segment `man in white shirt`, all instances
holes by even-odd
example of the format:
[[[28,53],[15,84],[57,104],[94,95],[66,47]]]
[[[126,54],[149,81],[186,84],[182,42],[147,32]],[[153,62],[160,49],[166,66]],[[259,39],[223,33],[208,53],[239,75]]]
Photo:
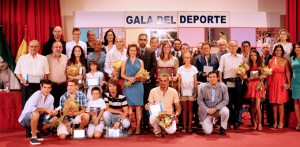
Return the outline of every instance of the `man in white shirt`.
[[[242,88],[241,81],[246,77],[242,76],[238,76],[236,72],[237,67],[246,61],[245,60],[244,57],[236,52],[238,48],[238,42],[235,40],[231,40],[229,43],[229,53],[226,54],[222,56],[218,70],[219,72],[220,82],[224,82],[227,85],[229,94],[229,100],[228,107],[230,111],[230,115],[229,122],[233,125],[235,129],[239,129],[239,112],[241,108],[241,92]]]
[[[49,70],[47,59],[46,57],[39,54],[38,53],[39,47],[40,49],[39,42],[36,40],[32,40],[29,44],[29,53],[21,56],[18,60],[16,67],[14,72],[22,84],[21,86],[22,94],[22,106],[24,107],[25,104],[27,100],[32,94],[38,90],[39,90],[40,85],[40,80],[48,78]]]
[[[115,40],[115,42],[116,48],[111,49],[111,50],[107,52],[105,63],[104,70],[109,76],[110,77],[119,77],[120,73],[120,70],[117,70],[113,69],[112,64],[112,63],[116,61],[121,60],[123,61],[127,59],[127,54],[126,56],[127,51],[128,50],[123,47],[123,38],[121,36],[117,36]]]
[[[79,41],[81,33],[79,28],[74,28],[72,32],[73,38],[73,40],[69,42],[66,43],[66,54],[68,58],[70,58],[73,50],[74,46],[78,45],[81,46],[85,54],[85,58],[87,55],[87,44],[84,42],[80,40]]]
[[[52,87],[51,85],[51,81],[49,80],[41,80],[40,90],[36,91],[28,100],[18,120],[21,125],[26,128],[26,132],[32,133],[32,137],[30,143],[34,145],[40,144],[39,140],[40,141],[44,139],[38,134],[37,135],[37,130],[41,131],[44,129],[50,128],[56,121],[57,117],[54,116],[58,114],[58,111],[54,110],[54,106],[53,105],[54,99],[52,95],[50,93]],[[47,115],[49,115],[49,118],[47,118]]]
[[[228,53],[227,47],[226,44],[227,44],[226,40],[222,39],[219,39],[217,42],[219,50],[220,51],[216,54],[219,62],[220,62],[220,60],[221,56],[227,53]]]

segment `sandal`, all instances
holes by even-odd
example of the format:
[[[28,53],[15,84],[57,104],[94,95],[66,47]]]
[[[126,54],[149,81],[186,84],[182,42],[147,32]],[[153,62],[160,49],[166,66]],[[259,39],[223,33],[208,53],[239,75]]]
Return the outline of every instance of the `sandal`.
[[[298,123],[297,127],[296,125],[296,130],[300,130],[300,123]]]
[[[283,124],[281,122],[278,126],[278,129],[282,129],[283,128]]]
[[[160,133],[154,135],[158,138],[161,138],[162,136],[162,134]]]
[[[133,134],[133,130],[130,128],[127,133],[128,135],[132,135]]]
[[[254,126],[250,128],[253,130],[257,130],[257,124],[256,123],[253,125]]]
[[[277,128],[277,124],[275,123],[273,126],[273,128]]]
[[[194,132],[193,131],[191,127],[189,127],[187,132],[190,133]]]
[[[181,131],[181,133],[186,133],[186,129],[184,127]]]
[[[139,129],[140,130],[136,129],[135,134],[136,135],[140,135],[141,134],[141,130]]]

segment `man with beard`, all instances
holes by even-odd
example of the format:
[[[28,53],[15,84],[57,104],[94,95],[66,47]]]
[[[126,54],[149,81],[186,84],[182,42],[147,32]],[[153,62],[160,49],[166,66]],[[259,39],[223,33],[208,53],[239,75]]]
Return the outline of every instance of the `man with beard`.
[[[144,69],[150,72],[150,80],[146,81],[143,81],[144,85],[144,103],[146,104],[148,101],[148,97],[151,89],[155,87],[156,81],[154,76],[156,68],[156,61],[155,52],[151,49],[147,48],[146,45],[148,41],[147,38],[147,34],[141,33],[138,38],[139,47],[139,51],[140,55],[139,57],[144,63]],[[149,125],[149,119],[148,112],[145,110],[143,110],[143,126],[144,130],[148,131],[150,130]]]
[[[180,39],[175,39],[173,43],[174,51],[172,51],[172,55],[174,56],[178,59],[179,63],[179,67],[183,65],[183,60],[181,50],[182,44]]]
[[[51,34],[51,36],[47,42],[43,45],[42,55],[46,56],[52,53],[52,46],[54,42],[61,42],[62,44],[63,49],[62,50],[62,54],[66,54],[66,43],[62,38],[62,28],[59,26],[55,26],[53,29],[52,34],[53,32],[53,37]]]

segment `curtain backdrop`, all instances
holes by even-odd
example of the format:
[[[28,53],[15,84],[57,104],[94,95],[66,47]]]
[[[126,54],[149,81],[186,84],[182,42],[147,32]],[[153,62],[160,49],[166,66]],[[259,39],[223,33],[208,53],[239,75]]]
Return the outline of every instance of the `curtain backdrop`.
[[[41,53],[42,49],[42,44],[49,40],[50,32],[49,30],[50,26],[62,26],[61,17],[60,0],[0,0],[0,24],[3,25],[3,32],[6,39],[11,49],[12,55],[15,58],[19,46],[24,36],[24,26],[27,25],[28,27],[28,32],[30,39],[37,39],[40,43],[40,48],[39,52]]]
[[[299,12],[300,4],[300,0],[286,0],[286,28],[290,34],[291,36],[291,42],[294,43],[299,40],[300,40],[300,10]]]

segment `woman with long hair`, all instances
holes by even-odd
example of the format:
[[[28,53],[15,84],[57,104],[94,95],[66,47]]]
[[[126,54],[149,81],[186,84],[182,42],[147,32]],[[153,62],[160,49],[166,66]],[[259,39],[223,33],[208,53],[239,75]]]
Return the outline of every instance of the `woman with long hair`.
[[[293,72],[291,85],[292,91],[292,97],[294,100],[294,106],[297,119],[298,123],[296,127],[296,130],[300,130],[300,41],[298,41],[294,46],[291,55],[291,65]]]
[[[67,79],[70,80],[74,79],[78,80],[79,84],[79,89],[83,91],[84,91],[84,82],[86,71],[86,60],[84,52],[81,46],[77,45],[75,46],[74,46],[71,54],[71,58],[68,60],[67,67]]]
[[[107,53],[109,51],[114,48],[116,48],[115,42],[116,36],[112,29],[110,29],[107,31],[106,32],[104,36],[104,40],[103,44],[105,48],[105,52]]]
[[[246,98],[250,98],[251,100],[251,116],[253,120],[253,125],[252,129],[255,130],[262,130],[262,114],[260,105],[262,97],[263,98],[265,98],[265,88],[263,84],[262,87],[259,91],[257,88],[257,87],[264,78],[266,78],[266,75],[263,75],[261,72],[260,68],[264,67],[263,66],[262,60],[260,56],[258,51],[256,49],[252,49],[250,52],[250,56],[248,62],[250,69],[248,76],[247,91],[245,97]]]
[[[268,80],[268,86],[270,103],[273,104],[273,111],[274,121],[273,128],[279,128],[279,129],[283,128],[284,122],[284,103],[288,102],[289,94],[288,96],[288,91],[290,87],[290,76],[289,63],[288,59],[284,58],[285,52],[283,47],[281,44],[277,44],[276,46],[275,44],[275,49],[273,52],[273,57],[270,61],[268,66],[270,67],[268,68],[272,68],[272,74]],[[278,121],[278,111],[279,113],[279,124]]]
[[[126,96],[129,108],[129,118],[131,123],[131,127],[133,127],[132,123],[133,111],[134,107],[136,110],[136,129],[135,134],[137,135],[141,134],[141,130],[140,126],[141,126],[142,113],[142,109],[144,104],[143,100],[144,94],[144,89],[143,84],[140,79],[138,79],[135,77],[138,72],[142,69],[144,69],[144,65],[143,61],[137,58],[138,53],[139,54],[138,50],[138,46],[136,44],[132,44],[128,46],[127,53],[128,59],[124,61],[123,61],[121,69],[121,76],[124,80],[125,78],[124,95]],[[128,134],[133,134],[133,132],[132,128],[128,129]],[[128,82],[132,83],[130,84],[132,85],[127,85]]]

